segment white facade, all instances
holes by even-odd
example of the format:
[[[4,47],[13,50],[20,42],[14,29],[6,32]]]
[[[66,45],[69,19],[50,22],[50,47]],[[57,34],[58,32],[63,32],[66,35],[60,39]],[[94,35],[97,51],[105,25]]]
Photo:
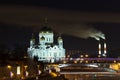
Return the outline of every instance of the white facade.
[[[33,37],[30,41],[30,47],[28,49],[28,53],[31,58],[38,57],[38,61],[49,62],[54,63],[52,62],[57,62],[63,59],[64,57],[65,59],[65,49],[63,47],[63,40],[61,36],[59,36],[57,40],[58,44],[54,44],[54,36],[53,32],[50,28],[46,27],[43,27],[39,33],[39,44],[37,45],[35,45],[35,40]]]

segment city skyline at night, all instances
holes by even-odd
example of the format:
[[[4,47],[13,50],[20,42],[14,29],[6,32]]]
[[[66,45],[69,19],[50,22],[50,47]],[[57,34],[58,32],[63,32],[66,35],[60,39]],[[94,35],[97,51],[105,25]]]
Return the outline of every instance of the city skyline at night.
[[[120,31],[120,1],[112,0],[107,1],[105,0],[81,0],[77,1],[73,0],[69,1],[55,0],[57,1],[51,0],[5,0],[0,2],[0,80],[85,80],[119,80],[120,78],[120,35],[119,37]]]
[[[90,53],[97,54],[98,52],[98,41],[93,38],[89,35],[92,31],[94,33],[99,32],[105,35],[107,44],[108,46],[108,50],[113,50],[120,49],[119,43],[120,39],[118,35],[119,33],[119,25],[120,27],[119,18],[119,11],[120,11],[115,4],[118,2],[110,1],[108,5],[106,1],[100,1],[99,3],[95,1],[96,4],[93,4],[91,0],[91,5],[88,3],[83,1],[78,2],[78,5],[77,2],[60,3],[54,2],[48,2],[48,3],[43,1],[39,2],[40,1],[36,2],[35,1],[27,3],[27,1],[19,2],[20,1],[11,3],[3,2],[2,1],[0,8],[1,12],[0,13],[0,32],[1,40],[0,44],[5,44],[9,45],[20,44],[25,46],[29,46],[29,39],[31,38],[31,34],[34,33],[35,37],[39,37],[35,34],[37,34],[41,28],[40,26],[44,23],[44,18],[47,17],[48,19],[48,23],[54,30],[55,31],[60,33],[63,34],[64,43],[64,47],[67,49],[75,49],[84,51]]]

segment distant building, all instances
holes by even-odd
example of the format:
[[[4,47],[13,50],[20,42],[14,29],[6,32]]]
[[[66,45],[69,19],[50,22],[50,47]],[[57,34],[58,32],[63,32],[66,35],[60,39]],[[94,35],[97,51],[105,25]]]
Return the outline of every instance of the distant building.
[[[48,62],[52,62],[51,63],[59,61],[63,59],[64,57],[65,59],[65,49],[63,47],[63,40],[61,36],[59,36],[57,40],[57,44],[54,43],[54,34],[52,30],[52,29],[47,26],[45,26],[40,30],[39,35],[39,44],[37,45],[35,45],[35,40],[32,36],[32,39],[30,41],[30,45],[28,49],[28,53],[31,58],[37,57],[38,59],[38,61]]]

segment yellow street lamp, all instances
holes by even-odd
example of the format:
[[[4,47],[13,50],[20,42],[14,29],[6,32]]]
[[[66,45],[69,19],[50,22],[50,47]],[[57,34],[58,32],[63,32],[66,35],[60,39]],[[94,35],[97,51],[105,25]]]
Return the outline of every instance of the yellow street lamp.
[[[37,65],[38,71],[38,75],[42,74],[41,73],[41,70],[39,69],[40,67],[40,65]]]
[[[41,70],[38,70],[38,74],[40,75],[42,73]]]
[[[88,63],[87,59],[85,62]]]
[[[29,74],[27,70],[25,73],[26,78],[27,77],[28,77]]]
[[[114,60],[114,63],[116,63],[116,60]]]
[[[65,64],[66,62],[64,59],[63,63]]]
[[[88,58],[89,56],[90,55],[86,54],[85,57]]]
[[[75,63],[77,63],[76,59],[74,62]]]
[[[71,57],[69,56],[71,55],[67,55],[67,58]]]
[[[79,56],[82,58],[85,56],[81,55]]]
[[[9,70],[9,75],[11,79],[14,75],[14,74],[11,70],[12,66],[10,65],[7,66],[7,67]]]
[[[29,74],[27,70],[28,65],[27,67],[27,65],[24,66],[25,70],[25,76],[28,77],[28,73]]]
[[[25,70],[26,70],[28,66],[26,65],[24,66]]]
[[[12,67],[12,66],[8,65],[7,67],[10,71]]]
[[[81,63],[84,61],[80,60],[80,64]]]
[[[10,73],[10,78],[13,78],[14,74],[11,70]]]

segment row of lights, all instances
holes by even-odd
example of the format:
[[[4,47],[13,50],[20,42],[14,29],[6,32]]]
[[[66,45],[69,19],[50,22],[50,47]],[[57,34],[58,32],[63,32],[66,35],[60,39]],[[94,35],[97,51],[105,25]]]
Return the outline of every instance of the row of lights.
[[[76,60],[74,60],[75,65],[77,63],[79,62]],[[64,64],[68,62],[64,60],[63,62]],[[82,61],[81,59],[79,63],[83,63],[83,59]],[[87,59],[85,62],[85,63],[89,63]],[[94,61],[93,62],[94,64]]]
[[[9,70],[9,77],[12,78],[14,77],[14,73],[12,71],[12,67],[13,66],[9,65],[7,67]],[[17,66],[17,74],[16,72],[17,76],[21,76],[20,75],[23,77],[20,78],[24,78],[23,75],[22,75],[20,70],[20,66]],[[25,72],[25,77],[28,77],[29,76],[29,72],[27,70],[28,66],[26,65],[24,66]],[[40,75],[41,74],[40,65],[37,65],[38,71],[38,75]]]
[[[80,55],[80,58],[88,58],[90,56],[87,54],[83,55]],[[67,55],[67,58],[70,58],[70,55]]]
[[[84,60],[77,61],[79,60],[74,60],[74,63],[79,63],[77,62],[81,63],[86,62],[84,63],[89,63],[89,61],[88,60],[82,61]],[[68,62],[66,61],[65,59],[63,62],[64,64]],[[115,61],[114,59],[113,63],[117,63],[116,59]],[[91,62],[94,63],[94,61]]]

